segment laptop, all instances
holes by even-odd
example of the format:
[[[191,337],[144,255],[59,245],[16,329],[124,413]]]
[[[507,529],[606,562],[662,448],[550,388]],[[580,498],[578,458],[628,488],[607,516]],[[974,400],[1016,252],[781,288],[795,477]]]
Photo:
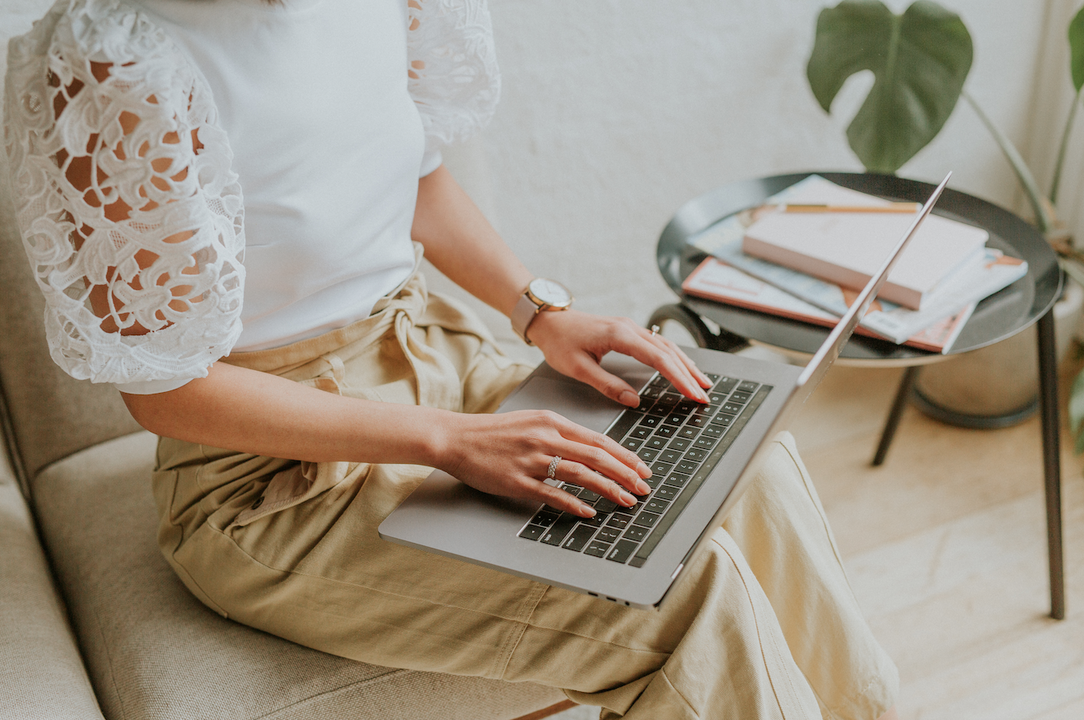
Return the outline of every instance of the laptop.
[[[499,406],[498,413],[546,407],[590,429],[602,432],[639,454],[652,470],[650,495],[640,497],[635,507],[627,509],[580,487],[548,480],[596,507],[596,517],[586,520],[531,501],[494,496],[473,489],[440,470],[434,472],[378,527],[381,538],[633,607],[658,608],[756,474],[774,436],[786,427],[832,364],[902,252],[947,185],[951,172],[937,187],[886,260],[804,368],[697,348],[684,349],[713,382],[708,406],[682,398],[654,369],[612,352],[602,365],[640,390],[641,407],[629,410],[584,384],[564,376],[543,363]]]

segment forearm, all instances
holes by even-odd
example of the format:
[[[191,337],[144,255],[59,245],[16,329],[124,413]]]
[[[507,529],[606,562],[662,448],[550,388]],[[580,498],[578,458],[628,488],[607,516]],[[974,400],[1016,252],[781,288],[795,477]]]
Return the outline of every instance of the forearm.
[[[426,257],[456,284],[506,315],[510,315],[514,306],[533,276],[518,259],[447,169],[442,166],[419,181],[418,199],[411,236],[424,246]]]
[[[260,455],[311,461],[353,461],[420,464],[438,467],[447,463],[448,427],[456,420],[455,413],[429,408],[353,399],[321,391],[272,375],[220,363],[213,364],[208,375],[170,392],[156,395],[122,395],[131,413],[143,427],[158,435]]]

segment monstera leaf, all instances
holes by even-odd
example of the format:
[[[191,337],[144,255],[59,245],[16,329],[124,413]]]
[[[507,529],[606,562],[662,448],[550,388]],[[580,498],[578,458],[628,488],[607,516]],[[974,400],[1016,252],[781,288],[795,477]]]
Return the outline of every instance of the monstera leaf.
[[[892,174],[937,135],[954,108],[973,60],[972,40],[960,17],[927,0],[919,0],[898,16],[878,0],[845,0],[836,7],[822,10],[817,21],[815,44],[806,71],[814,95],[826,113],[848,77],[866,69],[876,75],[873,88],[846,131],[850,146],[868,170]]]

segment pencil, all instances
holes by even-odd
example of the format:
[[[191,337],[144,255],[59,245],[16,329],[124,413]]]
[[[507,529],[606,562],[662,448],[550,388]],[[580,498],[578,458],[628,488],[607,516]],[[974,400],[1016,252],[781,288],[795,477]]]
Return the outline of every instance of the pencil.
[[[853,206],[818,204],[788,204],[780,206],[784,212],[793,213],[914,213],[921,209],[921,205],[917,203],[905,202],[895,202],[885,205]]]

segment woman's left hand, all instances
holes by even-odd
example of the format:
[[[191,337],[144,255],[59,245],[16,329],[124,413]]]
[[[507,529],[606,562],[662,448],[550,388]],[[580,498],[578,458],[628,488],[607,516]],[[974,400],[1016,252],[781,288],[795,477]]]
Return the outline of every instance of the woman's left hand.
[[[710,387],[711,382],[676,344],[637,325],[627,318],[598,316],[573,310],[540,312],[529,327],[528,334],[531,341],[542,350],[548,363],[556,370],[592,386],[608,397],[629,407],[636,407],[639,402],[638,393],[628,383],[603,369],[600,360],[611,351],[624,354],[652,367],[673,383],[676,389],[688,397],[701,402],[709,401],[703,388]]]

